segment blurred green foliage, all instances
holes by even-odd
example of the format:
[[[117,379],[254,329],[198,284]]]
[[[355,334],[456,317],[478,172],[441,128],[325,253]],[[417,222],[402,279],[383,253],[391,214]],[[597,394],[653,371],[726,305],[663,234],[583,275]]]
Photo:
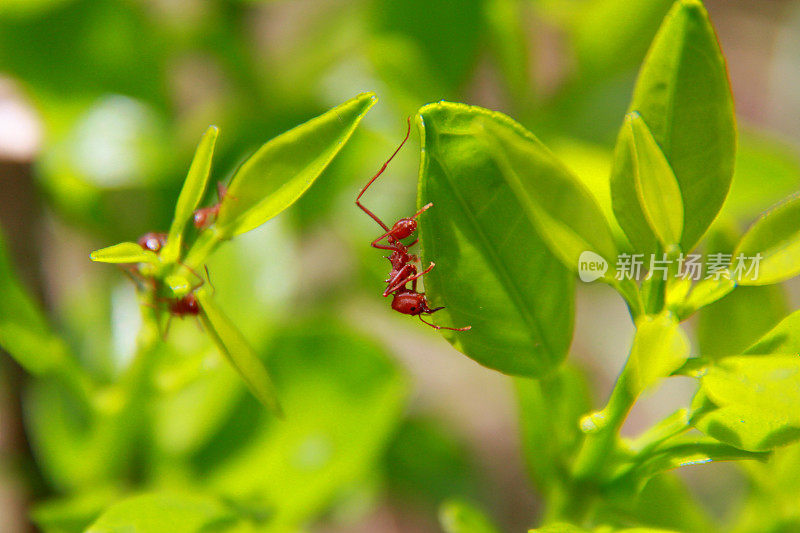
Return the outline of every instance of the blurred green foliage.
[[[433,101],[467,102],[510,114],[520,123],[468,107],[449,115],[449,103],[424,107],[423,194],[436,196],[421,228],[426,255],[438,265],[429,277],[432,301],[449,305],[442,322],[475,325],[474,336],[450,336],[469,357],[503,372],[546,379],[515,378],[525,460],[535,488],[550,504],[545,520],[571,508],[568,470],[583,438],[576,421],[592,407],[583,369],[556,366],[567,356],[572,335],[574,252],[584,243],[605,257],[630,248],[637,233],[692,246],[710,226],[706,247],[732,252],[754,217],[799,187],[800,163],[792,146],[741,124],[734,167],[732,136],[704,151],[703,167],[694,160],[699,147],[720,130],[731,134],[734,120],[721,55],[697,1],[669,21],[637,86],[635,76],[672,2],[668,0],[433,0],[286,1],[6,0],[0,3],[0,75],[12,79],[42,122],[45,137],[28,169],[46,213],[35,247],[50,261],[47,287],[26,288],[15,271],[38,268],[31,258],[12,259],[9,247],[0,242],[0,342],[31,374],[22,387],[25,431],[32,451],[25,468],[33,521],[43,531],[117,531],[121,527],[180,531],[299,530],[322,522],[346,530],[376,508],[413,509],[434,529],[440,504],[442,528],[459,533],[519,529],[539,519],[498,514],[498,482],[484,477],[469,443],[436,413],[410,402],[413,383],[383,343],[407,337],[418,324],[392,315],[379,296],[386,264],[368,245],[379,229],[352,205],[355,194],[400,141],[404,119]],[[272,419],[192,321],[173,323],[168,340],[135,347],[141,321],[131,284],[117,270],[89,264],[88,251],[169,228],[198,137],[212,123],[222,130],[214,152],[213,177],[226,182],[264,142],[364,91],[375,91],[382,98],[304,197],[281,216],[234,240],[208,260],[217,301],[273,376],[287,419]],[[609,473],[644,487],[639,495],[613,489],[595,514],[599,523],[621,530],[632,525],[707,532],[716,527],[669,468],[701,459],[685,451],[694,445],[708,461],[773,447],[775,436],[730,430],[744,406],[717,392],[742,361],[735,357],[763,336],[757,355],[792,351],[790,321],[767,333],[789,313],[783,284],[738,289],[698,312],[697,355],[718,360],[695,405],[725,404],[697,425],[728,444],[675,442],[648,455],[630,471]],[[634,165],[613,151],[626,111],[639,111],[680,184],[703,182],[712,196],[682,187],[682,231],[653,228],[654,215],[615,220],[621,202],[639,203],[636,187],[664,188],[663,174],[628,182],[608,181]],[[742,513],[740,531],[789,530],[798,523],[795,485],[800,466],[797,443],[775,451],[769,462],[742,462],[752,488]],[[419,146],[414,138],[364,200],[387,222],[413,212]],[[783,206],[787,216],[747,232],[754,250],[796,235],[796,201]],[[713,100],[714,106],[684,107],[676,117],[663,114],[659,90],[674,81],[674,94]],[[552,33],[562,44],[557,59],[565,66],[554,83],[543,64],[552,52]],[[709,54],[694,54],[666,34],[677,28]],[[795,254],[776,267],[778,282],[795,272]],[[681,76],[661,80],[665,64],[684,61]],[[236,193],[229,209],[244,211],[250,199]],[[311,137],[280,163],[303,158]],[[796,425],[793,403],[775,415]],[[664,303],[654,296],[641,302],[642,312]],[[64,267],[79,259],[79,276]],[[209,191],[200,205],[217,201]],[[46,292],[44,305],[31,295]]]

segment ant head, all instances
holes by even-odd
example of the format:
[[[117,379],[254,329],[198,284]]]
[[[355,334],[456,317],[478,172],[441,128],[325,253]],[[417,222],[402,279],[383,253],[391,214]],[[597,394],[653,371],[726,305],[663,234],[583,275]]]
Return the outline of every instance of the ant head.
[[[417,221],[412,218],[402,218],[394,224],[390,232],[390,236],[398,240],[403,239],[411,235],[417,228]]]
[[[392,309],[404,314],[412,315],[419,315],[423,313],[429,314],[431,311],[428,307],[426,298],[424,294],[409,290],[395,292],[392,303]]]
[[[137,243],[144,249],[158,253],[162,247],[166,244],[167,234],[159,232],[149,232],[138,239]]]

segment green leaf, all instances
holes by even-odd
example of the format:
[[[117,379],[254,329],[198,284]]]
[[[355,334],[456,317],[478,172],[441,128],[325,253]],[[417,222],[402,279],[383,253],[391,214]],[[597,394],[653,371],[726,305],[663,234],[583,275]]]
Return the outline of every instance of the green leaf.
[[[321,115],[274,138],[265,144],[238,169],[232,179],[215,224],[216,230],[225,239],[256,228],[294,203],[313,183],[348,140],[366,113],[377,102],[373,93],[364,93]]]
[[[144,248],[138,244],[133,242],[124,242],[91,252],[90,257],[92,261],[117,264],[130,263],[148,263],[157,264],[159,260],[158,256],[150,250]]]
[[[286,412],[285,420],[267,419],[234,454],[225,454],[209,474],[205,484],[230,498],[245,498],[270,513],[267,531],[294,531],[329,506],[335,498],[354,484],[373,472],[382,450],[399,424],[406,403],[407,381],[382,348],[369,339],[353,333],[343,324],[335,320],[318,317],[295,325],[276,335],[267,361]],[[224,443],[229,436],[222,434],[219,439]]]
[[[230,526],[238,520],[233,511],[219,501],[211,497],[194,494],[163,491],[138,495],[124,499],[108,508],[86,531],[86,533],[105,533],[170,531],[176,533],[195,533],[199,531],[221,531],[225,525]]]
[[[264,365],[240,331],[216,304],[212,297],[205,290],[197,290],[196,295],[202,309],[201,318],[210,335],[220,350],[245,381],[256,398],[277,415],[282,415],[282,410],[274,389],[271,379]]]
[[[661,244],[663,250],[680,242],[684,216],[681,192],[673,171],[644,121],[638,113],[632,112],[627,115],[617,143],[616,156],[611,182],[614,209],[617,219],[637,251],[645,253],[656,253],[653,235]]]
[[[0,233],[0,346],[6,351],[28,372],[35,375],[41,375],[54,370],[67,370],[70,366],[70,356],[64,343],[51,329],[49,324],[38,304],[18,278],[6,249],[2,233]]]
[[[505,115],[490,112],[476,107],[468,108],[475,117],[473,128],[480,130],[495,157],[497,166],[510,187],[518,197],[526,214],[556,256],[560,258],[567,268],[577,270],[579,255],[588,250],[597,253],[613,266],[616,262],[618,251],[612,232],[600,208],[587,188],[531,133]]]
[[[101,487],[71,495],[47,500],[34,506],[30,513],[32,522],[42,531],[58,533],[63,532],[83,531],[108,507],[120,498],[120,490],[114,487]]]
[[[767,212],[751,226],[742,238],[733,254],[734,260],[742,255],[747,261],[748,267],[750,260],[760,255],[760,259],[757,263],[757,269],[749,270],[738,280],[740,285],[765,285],[777,283],[791,278],[800,273],[800,206],[800,196],[795,195]]]
[[[711,402],[716,409],[705,409],[694,416],[693,425],[709,436],[738,448],[751,451],[767,451],[800,438],[800,410],[796,409],[800,401],[800,356],[796,353],[789,355],[754,355],[724,357],[708,368],[701,380],[701,386],[698,395]]]
[[[441,507],[439,517],[442,527],[446,533],[499,533],[500,530],[494,526],[485,513],[472,504],[464,500],[455,499],[444,503]]]
[[[626,370],[628,386],[633,393],[637,394],[654,385],[662,378],[668,376],[685,362],[689,354],[690,347],[688,339],[674,316],[668,313],[664,313],[655,317],[645,316],[637,324],[637,329]]]
[[[773,328],[747,349],[744,353],[749,354],[775,354],[800,353],[800,311],[795,311],[781,321]]]
[[[669,441],[652,452],[624,476],[616,482],[626,485],[637,484],[641,486],[654,475],[681,467],[722,461],[751,460],[766,461],[771,455],[767,452],[755,452],[743,450],[705,437],[677,437]]]
[[[700,311],[696,330],[698,341],[699,353],[706,357],[715,357],[742,353],[749,346],[787,315],[788,309],[785,292],[781,286],[767,286],[765,287],[740,287],[723,298]],[[754,353],[767,353],[767,351],[757,351]],[[784,354],[791,350],[783,350]]]
[[[666,17],[650,48],[639,75],[629,111],[638,111],[648,126],[670,165],[680,186],[684,213],[683,233],[680,244],[685,252],[692,249],[715,218],[728,192],[733,174],[736,137],[733,103],[724,59],[706,11],[698,0],[678,0]]]
[[[537,208],[525,187],[546,173],[567,174],[534,138],[505,116],[478,108],[459,104],[441,103],[426,106],[420,110],[421,130],[423,147],[418,199],[420,206],[432,201],[433,207],[420,216],[419,224],[424,263],[435,262],[436,266],[424,279],[433,306],[447,306],[435,316],[439,324],[451,326],[472,325],[472,331],[447,333],[448,340],[458,349],[481,364],[508,374],[526,376],[542,375],[560,363],[565,356],[570,342],[573,316],[573,282],[570,274],[550,252],[535,230],[529,211]],[[531,146],[535,152],[523,168],[524,176],[511,175],[503,171],[500,161],[504,156],[485,127],[491,121],[511,130],[521,150]]]
[[[177,260],[180,254],[183,234],[188,222],[193,219],[193,214],[202,200],[208,184],[215,144],[218,136],[218,128],[210,125],[200,140],[177,202],[173,220],[168,235],[166,244],[161,251],[161,257],[164,262],[172,262]]]

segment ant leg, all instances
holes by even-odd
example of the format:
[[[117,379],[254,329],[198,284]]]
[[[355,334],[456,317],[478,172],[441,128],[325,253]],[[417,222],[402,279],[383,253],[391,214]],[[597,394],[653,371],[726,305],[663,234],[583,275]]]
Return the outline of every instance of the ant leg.
[[[386,297],[400,288],[406,285],[409,281],[416,282],[414,276],[416,273],[416,266],[409,264],[407,264],[399,271],[387,281],[387,288],[382,295]]]
[[[225,198],[229,198],[237,201],[237,198],[233,196],[228,194],[228,189],[226,185],[225,186],[220,180],[217,184],[218,203],[222,203]]]
[[[422,272],[414,274],[403,279],[397,281],[393,284],[389,285],[384,293],[384,296],[388,296],[390,293],[395,291],[409,282],[413,283],[412,284],[412,290],[416,292],[416,287],[417,279],[431,271],[434,267],[435,263],[431,262],[430,266]],[[416,270],[411,264],[406,266],[411,266]]]
[[[200,283],[192,288],[191,291],[195,290],[205,284],[206,280],[193,269],[181,261],[178,261],[179,264],[191,272],[194,276],[200,280]],[[207,264],[204,266],[206,270],[206,274],[208,274]],[[209,282],[210,284],[210,277]],[[213,289],[213,284],[212,287]]]
[[[388,165],[403,146],[410,136],[411,122],[411,118],[407,117],[407,131],[403,140],[397,148],[379,170],[362,189],[356,199],[355,203],[360,208],[368,215],[376,221],[385,231],[389,231],[389,228],[373,213],[362,204],[360,202],[361,197],[377,178],[384,172]]]
[[[398,250],[396,246],[388,245],[384,245],[378,244],[380,241],[390,236],[391,230],[387,230],[387,232],[381,235],[372,241],[371,246],[380,249],[394,251]]]
[[[418,315],[421,321],[426,324],[437,330],[445,329],[455,331],[467,331],[471,329],[471,326],[468,326],[460,328],[441,326],[425,321],[422,317],[422,315]]]

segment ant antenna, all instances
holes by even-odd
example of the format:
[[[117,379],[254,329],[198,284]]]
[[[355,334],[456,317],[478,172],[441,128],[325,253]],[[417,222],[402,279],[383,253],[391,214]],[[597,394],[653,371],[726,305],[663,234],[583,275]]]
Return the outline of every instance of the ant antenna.
[[[407,119],[407,131],[404,139],[380,169],[369,181],[362,189],[357,197],[355,202],[359,207],[379,224],[385,231],[389,231],[389,228],[374,214],[362,204],[360,202],[361,197],[376,179],[384,172],[388,165],[403,146],[410,136],[411,124],[411,118],[410,115]]]
[[[437,330],[443,329],[455,331],[466,331],[471,329],[471,326],[468,326],[460,328],[449,327],[436,325],[432,323],[425,321],[422,317],[422,315],[418,315],[421,321]],[[443,309],[441,308],[437,308],[436,310]]]
[[[433,202],[430,202],[421,209],[414,215],[410,218],[414,219],[433,206]]]

